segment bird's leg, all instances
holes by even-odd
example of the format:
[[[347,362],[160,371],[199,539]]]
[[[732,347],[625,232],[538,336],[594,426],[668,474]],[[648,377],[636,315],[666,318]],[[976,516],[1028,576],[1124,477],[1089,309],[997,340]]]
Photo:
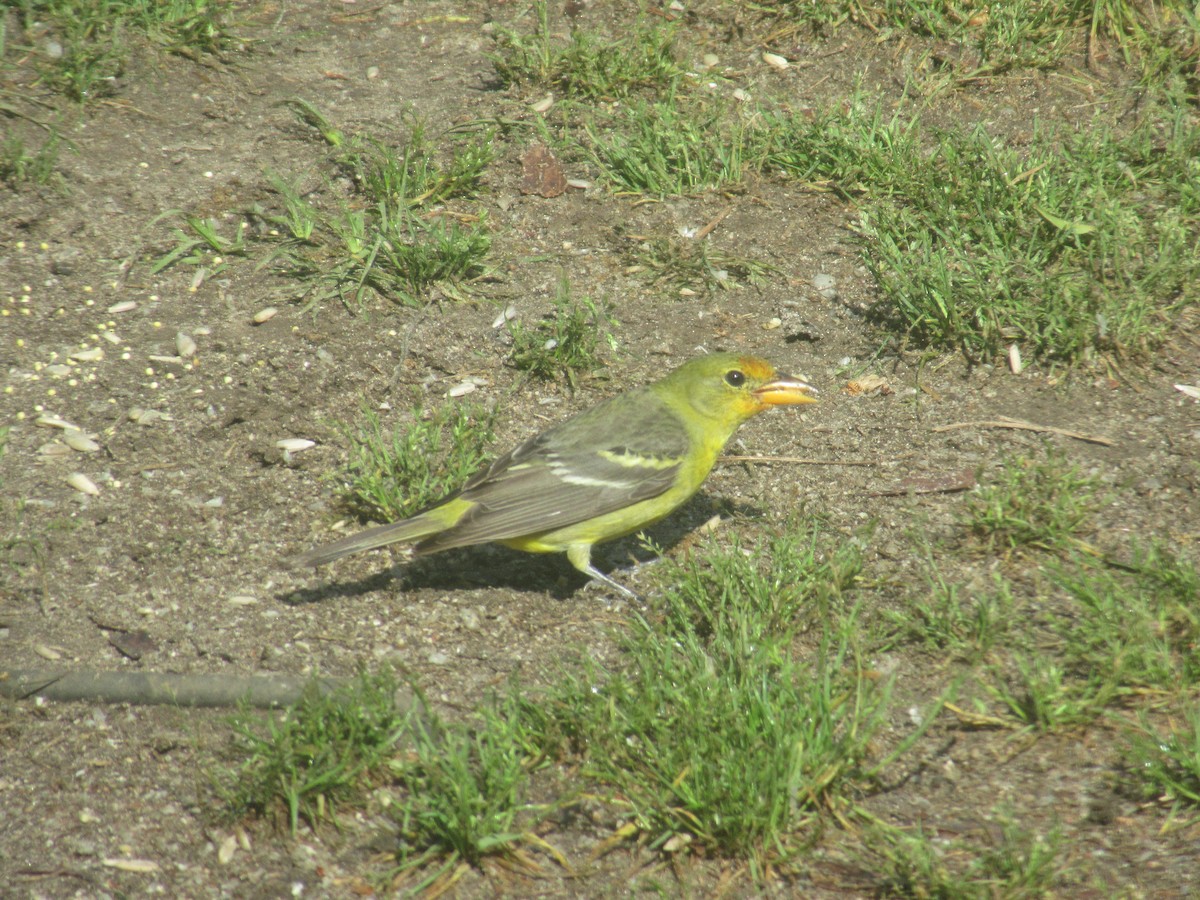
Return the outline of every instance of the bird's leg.
[[[640,600],[637,594],[595,568],[590,559],[591,544],[576,544],[569,547],[567,551],[567,558],[575,568],[589,577],[605,585],[631,600]]]

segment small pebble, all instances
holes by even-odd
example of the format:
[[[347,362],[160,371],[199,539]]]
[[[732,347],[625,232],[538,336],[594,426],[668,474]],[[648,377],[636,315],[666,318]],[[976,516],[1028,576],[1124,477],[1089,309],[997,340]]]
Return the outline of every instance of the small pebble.
[[[836,299],[838,295],[835,279],[830,275],[822,273],[814,276],[811,281],[812,285],[819,295],[828,300]]]

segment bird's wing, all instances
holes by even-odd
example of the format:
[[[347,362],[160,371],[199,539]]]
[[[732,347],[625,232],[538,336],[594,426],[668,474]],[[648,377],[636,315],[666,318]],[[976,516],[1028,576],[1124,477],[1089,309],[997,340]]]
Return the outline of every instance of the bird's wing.
[[[638,392],[614,398],[529,440],[471,479],[457,496],[474,506],[452,527],[419,543],[417,551],[423,553],[498,540],[516,538],[558,529],[614,512],[666,492],[674,483],[689,448],[688,433],[675,415],[653,394]]]

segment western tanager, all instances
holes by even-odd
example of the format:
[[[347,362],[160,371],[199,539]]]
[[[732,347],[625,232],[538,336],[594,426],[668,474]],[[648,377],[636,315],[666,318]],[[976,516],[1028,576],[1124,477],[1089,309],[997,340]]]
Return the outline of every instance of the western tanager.
[[[294,557],[289,564],[319,566],[347,555],[401,541],[412,541],[417,555],[494,541],[528,552],[564,552],[576,569],[626,595],[633,593],[596,569],[590,560],[592,545],[639,531],[672,512],[697,492],[739,424],[773,406],[814,402],[814,389],[800,379],[778,374],[771,364],[755,357],[716,353],[690,360],[657,382],[616,396],[533,437],[473,476],[458,492],[408,519],[372,528]]]

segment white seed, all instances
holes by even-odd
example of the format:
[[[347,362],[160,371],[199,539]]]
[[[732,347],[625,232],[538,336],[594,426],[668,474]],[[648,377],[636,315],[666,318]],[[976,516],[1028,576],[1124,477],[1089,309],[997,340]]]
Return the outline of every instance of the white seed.
[[[237,838],[231,834],[222,841],[218,850],[217,860],[220,865],[227,865],[232,859],[238,847]]]
[[[1013,374],[1020,374],[1023,368],[1021,354],[1018,345],[1014,343],[1009,346],[1007,352],[1008,360],[1010,368]]]
[[[121,343],[121,339],[119,335],[112,331],[105,331],[100,335],[108,342],[115,345]]]
[[[477,389],[477,385],[468,381],[465,381],[450,388],[447,395],[452,398],[461,397],[473,392]]]
[[[713,53],[706,53],[703,57],[702,62],[706,68],[713,68],[719,64],[719,57]]]
[[[228,602],[232,605],[241,606],[250,606],[255,605],[259,602],[256,597],[249,595],[237,595],[230,597]]]
[[[558,345],[557,339],[551,338],[544,343],[543,348],[546,351],[550,351],[555,349]]]
[[[554,101],[554,97],[551,93],[544,98],[532,104],[530,108],[534,112],[539,114],[547,112],[553,105]]]
[[[276,307],[268,307],[261,310],[254,315],[253,320],[254,324],[262,324],[268,321],[276,315],[278,311]]]
[[[145,426],[151,425],[157,421],[171,421],[173,417],[166,413],[163,413],[156,410],[133,407],[128,414],[128,418],[137,424]]]
[[[98,347],[94,347],[73,352],[69,354],[69,358],[81,362],[93,362],[103,359],[104,353],[103,349]]]
[[[568,179],[567,184],[569,188],[580,190],[587,190],[592,185],[589,181],[582,179]]]
[[[762,56],[762,60],[769,65],[779,70],[784,70],[789,68],[790,64],[788,60],[782,56],[768,52],[764,52]]]
[[[65,430],[81,430],[78,426],[57,416],[50,414],[39,416],[35,423],[40,426],[54,428],[59,428]]]
[[[84,432],[79,430],[69,430],[64,432],[63,439],[66,444],[72,449],[78,452],[90,453],[100,451],[100,445]]]
[[[70,486],[81,493],[93,496],[99,495],[100,491],[96,484],[86,475],[77,472],[72,474],[67,477],[67,481]]]
[[[497,329],[501,327],[508,321],[514,319],[517,315],[517,309],[515,305],[509,304],[501,312],[492,323],[492,328]]]
[[[782,320],[778,317],[773,317],[764,324],[764,330],[772,330],[780,328],[782,324]]]
[[[280,440],[276,442],[276,447],[286,452],[291,453],[303,451],[316,445],[316,442],[308,439],[294,438]]]
[[[1200,400],[1200,387],[1183,384],[1175,384],[1174,387],[1186,396],[1196,400]]]
[[[102,865],[124,871],[138,873],[151,873],[160,871],[160,866],[153,860],[125,858],[106,858],[102,860]]]
[[[136,301],[129,300],[116,303],[109,307],[107,311],[114,314],[122,313],[136,309],[138,305]]]
[[[62,659],[62,653],[54,648],[40,643],[33,646],[36,654],[50,661],[56,661]]]
[[[178,355],[183,358],[189,358],[195,355],[197,347],[196,343],[191,336],[183,332],[178,332],[175,339],[175,344]]]
[[[732,93],[733,98],[740,103],[747,102],[750,98],[750,94],[741,88],[737,88]]]
[[[70,366],[62,364],[53,364],[47,366],[44,370],[45,373],[55,377],[63,377],[72,374],[74,370]]]
[[[38,450],[39,455],[48,459],[63,457],[71,455],[70,448],[57,440],[41,445]]]

